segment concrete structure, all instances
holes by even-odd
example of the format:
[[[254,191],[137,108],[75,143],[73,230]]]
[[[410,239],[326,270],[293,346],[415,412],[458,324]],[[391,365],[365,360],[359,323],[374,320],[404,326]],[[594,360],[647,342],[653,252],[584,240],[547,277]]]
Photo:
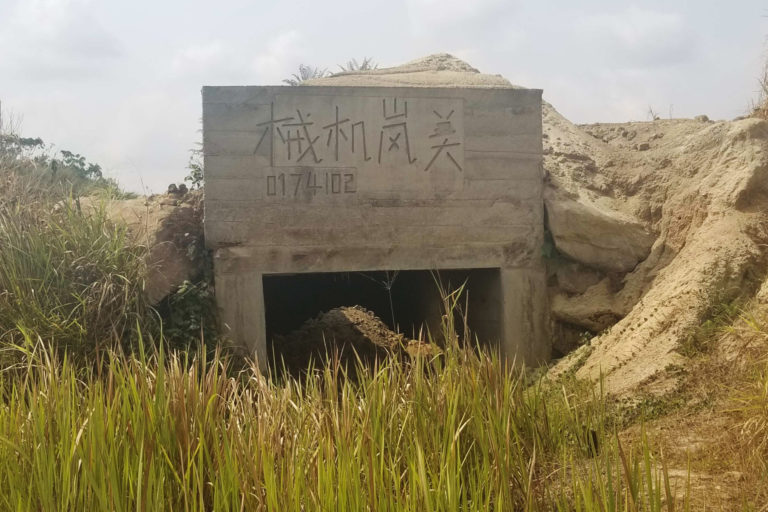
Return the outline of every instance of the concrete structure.
[[[545,273],[540,260],[543,237],[541,90],[500,88],[318,87],[203,87],[203,109],[205,172],[205,233],[208,246],[215,251],[216,294],[222,318],[234,341],[265,362],[267,358],[264,276],[341,272],[471,269],[492,269],[483,274],[472,294],[482,299],[476,315],[479,333],[491,341],[499,341],[504,354],[534,364],[550,357]]]

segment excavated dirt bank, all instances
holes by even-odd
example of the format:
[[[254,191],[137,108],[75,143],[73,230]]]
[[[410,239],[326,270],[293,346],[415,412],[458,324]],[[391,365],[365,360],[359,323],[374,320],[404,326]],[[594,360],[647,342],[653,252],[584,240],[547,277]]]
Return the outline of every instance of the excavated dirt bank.
[[[152,304],[157,304],[164,298],[173,292],[187,280],[193,280],[203,274],[206,262],[203,229],[203,195],[201,191],[157,195],[124,200],[105,200],[95,197],[80,198],[82,209],[99,209],[103,202],[110,219],[125,223],[135,243],[148,247],[147,261],[149,272],[146,281],[145,295]]]
[[[705,120],[666,120],[649,122],[574,126],[548,105],[544,111],[545,165],[548,175],[546,206],[548,213],[558,212],[563,203],[572,204],[580,217],[563,233],[550,221],[555,245],[566,262],[577,260],[583,269],[603,277],[580,293],[566,290],[557,274],[551,281],[551,306],[556,320],[592,331],[604,330],[596,338],[554,366],[552,376],[574,370],[579,377],[597,379],[602,374],[609,392],[620,394],[643,389],[663,392],[674,385],[674,375],[666,370],[686,363],[679,347],[718,305],[754,295],[765,279],[768,236],[768,122],[756,119],[713,122]],[[623,267],[603,263],[624,261]],[[606,240],[620,243],[605,246]],[[616,223],[604,221],[616,217]]]

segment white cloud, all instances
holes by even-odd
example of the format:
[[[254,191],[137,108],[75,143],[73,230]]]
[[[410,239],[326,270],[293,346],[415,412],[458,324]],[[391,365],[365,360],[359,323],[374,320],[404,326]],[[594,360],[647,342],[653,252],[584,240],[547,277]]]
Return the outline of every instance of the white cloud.
[[[268,42],[265,49],[257,54],[253,61],[253,67],[257,74],[258,82],[264,84],[279,83],[297,69],[298,64],[312,64],[307,62],[302,62],[302,57],[306,57],[306,52],[302,49],[303,37],[297,30],[289,30],[279,34]]]
[[[20,0],[5,21],[0,21],[0,69],[33,79],[77,78],[98,72],[122,55],[122,45],[89,13],[89,0]]]
[[[696,47],[694,34],[689,24],[685,24],[680,14],[651,10],[632,6],[619,12],[589,15],[577,20],[575,24],[576,31],[585,33],[594,55],[602,55],[612,64],[624,68],[648,68],[672,65],[688,60]]]
[[[60,31],[61,27],[66,25],[71,17],[71,10],[88,4],[88,0],[30,0],[18,2],[14,11],[10,18],[13,23],[34,34],[56,35]]]
[[[215,40],[205,43],[195,43],[188,46],[173,56],[167,77],[171,80],[175,80],[180,87],[191,83],[199,85],[203,84],[210,85],[230,83],[238,83],[248,79],[253,72],[247,69],[247,61],[242,52],[219,40]]]
[[[130,190],[143,191],[145,187],[154,192],[163,191],[170,182],[179,182],[187,172],[185,166],[191,149],[199,138],[199,110],[194,108],[198,103],[197,94],[180,94],[172,89],[164,90],[155,89],[141,92],[125,98],[110,112],[109,127],[94,135],[93,147],[98,150],[92,158],[104,164],[107,171],[112,169],[119,170],[121,183]]]
[[[289,30],[278,34],[261,45],[261,49],[254,51],[252,46],[246,43],[234,44],[218,39],[206,42],[190,44],[171,57],[167,78],[178,84],[185,83],[193,83],[210,85],[221,84],[229,85],[242,83],[277,84],[296,70],[300,63],[312,64],[305,59],[312,58],[307,54],[302,35],[297,30]]]
[[[176,72],[184,74],[189,71],[198,71],[217,66],[225,55],[225,45],[220,41],[213,41],[205,44],[194,44],[189,46],[177,54],[173,60],[172,65],[172,69]]]
[[[406,0],[407,11],[412,32],[416,34],[437,34],[451,31],[462,25],[465,31],[471,23],[486,20],[501,10],[510,6],[510,0]]]

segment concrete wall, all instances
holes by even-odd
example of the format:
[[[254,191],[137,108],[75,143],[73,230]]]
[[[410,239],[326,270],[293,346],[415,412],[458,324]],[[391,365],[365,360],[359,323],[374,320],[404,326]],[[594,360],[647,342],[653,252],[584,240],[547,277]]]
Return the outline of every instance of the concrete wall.
[[[549,357],[548,319],[544,274],[540,261],[543,238],[541,111],[541,90],[502,89],[331,87],[204,87],[203,96],[205,175],[205,232],[208,245],[215,250],[216,293],[221,312],[234,340],[264,361],[266,357],[262,279],[263,274],[426,269],[500,268],[501,347],[505,354],[533,363]]]

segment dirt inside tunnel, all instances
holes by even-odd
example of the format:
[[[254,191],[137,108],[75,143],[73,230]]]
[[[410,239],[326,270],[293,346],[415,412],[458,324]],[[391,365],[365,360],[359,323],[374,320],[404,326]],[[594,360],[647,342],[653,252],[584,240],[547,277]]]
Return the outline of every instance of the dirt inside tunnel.
[[[312,359],[317,366],[336,350],[345,362],[355,364],[355,352],[366,365],[392,352],[408,354],[430,352],[424,343],[430,341],[438,345],[443,341],[442,324],[444,309],[442,294],[461,289],[461,299],[453,317],[457,333],[464,333],[465,321],[473,342],[494,346],[499,340],[500,289],[498,269],[468,269],[435,272],[423,270],[266,275],[263,280],[269,360],[277,369],[286,368],[291,374],[303,371]]]

